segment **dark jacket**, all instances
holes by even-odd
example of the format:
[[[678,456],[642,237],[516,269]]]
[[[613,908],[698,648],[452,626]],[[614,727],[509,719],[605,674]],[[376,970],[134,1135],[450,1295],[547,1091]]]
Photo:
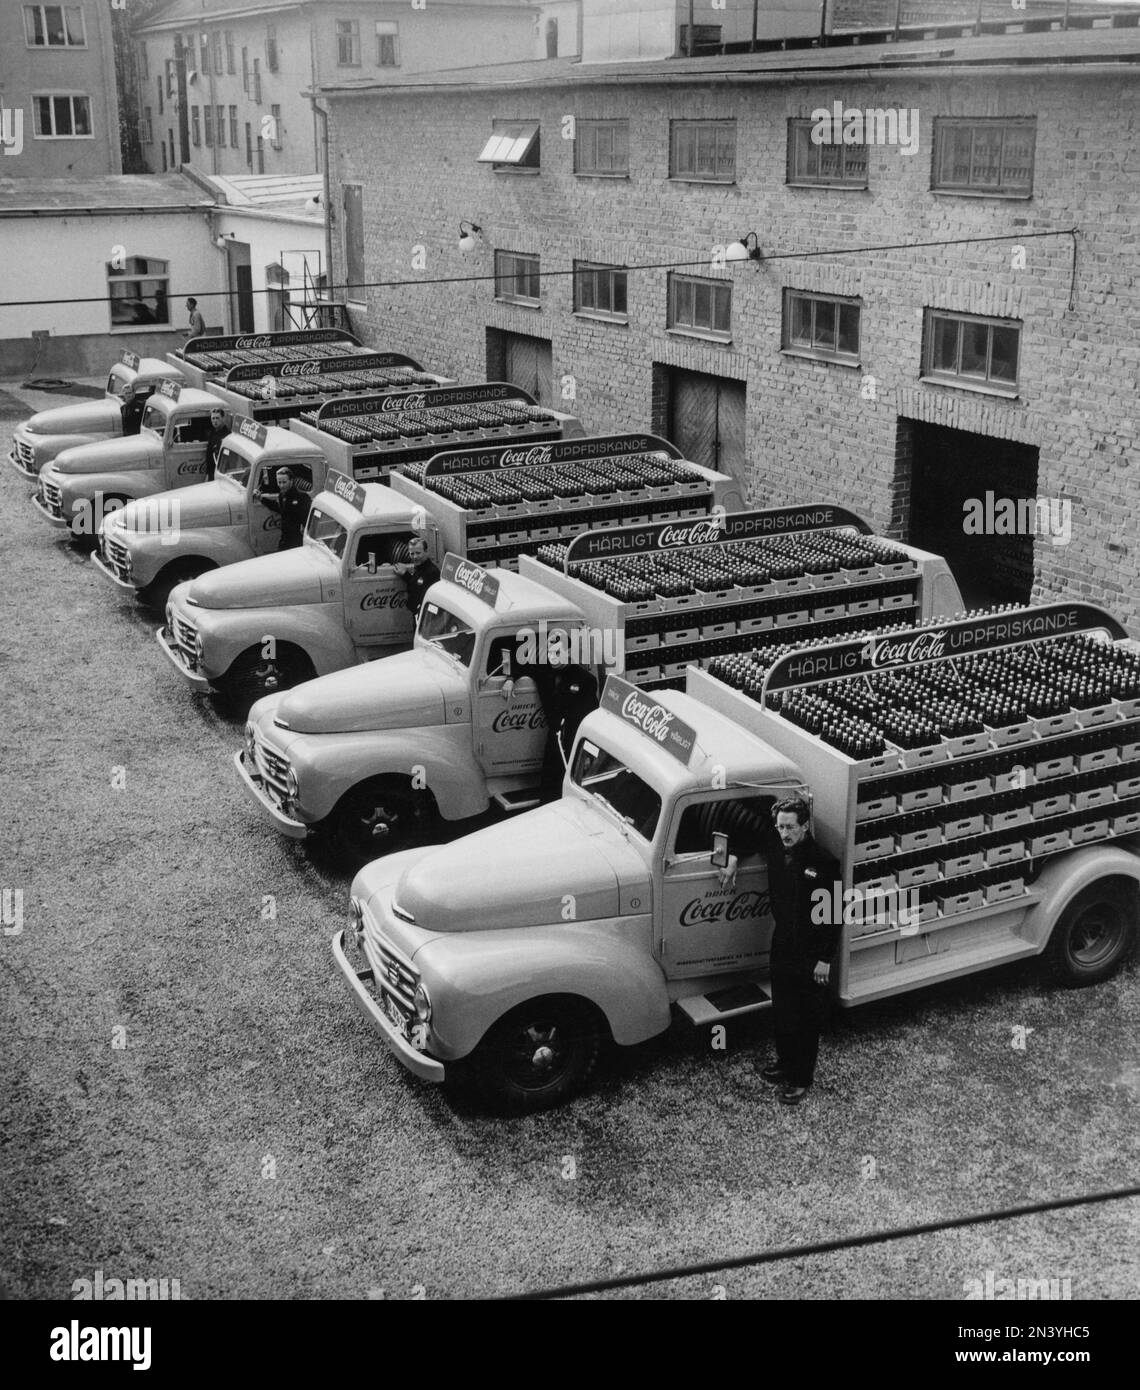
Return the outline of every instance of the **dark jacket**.
[[[768,863],[769,896],[774,923],[771,951],[771,969],[789,973],[810,973],[817,961],[832,962],[838,949],[842,927],[842,914],[834,911],[834,884],[840,882],[840,905],[843,899],[839,863],[818,845],[809,833],[788,855],[774,828],[765,837],[764,849]]]
[[[132,436],[140,434],[141,422],[147,402],[145,398],[136,395],[129,401],[124,401],[121,407],[122,426],[124,436]]]
[[[229,427],[224,425],[216,429],[211,429],[207,444],[207,455],[206,480],[214,480],[218,458],[223,443],[230,432]]]
[[[429,559],[425,559],[422,563],[405,573],[403,577],[407,592],[407,607],[414,623],[417,619],[426,591],[441,578],[439,568]]]
[[[302,493],[294,486],[289,492],[276,494],[264,493],[261,499],[268,508],[281,516],[281,539],[278,549],[296,548],[302,544],[303,533],[308,517],[311,505],[311,497],[306,493]]]

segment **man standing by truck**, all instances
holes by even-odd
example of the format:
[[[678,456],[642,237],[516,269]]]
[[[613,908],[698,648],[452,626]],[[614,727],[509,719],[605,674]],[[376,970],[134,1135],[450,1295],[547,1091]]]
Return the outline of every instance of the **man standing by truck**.
[[[809,830],[810,807],[799,798],[779,801],[773,808],[774,829],[763,837],[768,863],[769,894],[774,922],[770,960],[773,1028],[776,1062],[761,1069],[763,1079],[782,1086],[780,1102],[790,1105],[800,1104],[813,1082],[820,1036],[826,1010],[826,988],[840,939],[842,922],[832,921],[833,885],[841,879],[839,864],[816,843]]]
[[[224,411],[220,407],[210,410],[210,431],[207,444],[206,480],[211,481],[215,478],[218,459],[223,444],[229,433]]]
[[[418,623],[418,616],[426,591],[441,578],[439,568],[430,560],[427,542],[421,536],[414,536],[407,544],[407,560],[393,563],[394,570],[403,577],[407,593],[407,608],[414,625]]]
[[[123,389],[121,406],[122,428],[124,437],[139,435],[142,418],[146,403],[146,394],[142,392],[132,383],[128,383]]]
[[[289,467],[281,467],[276,471],[277,494],[257,492],[254,499],[262,502],[281,517],[281,537],[278,547],[279,551],[301,547],[304,529],[310,512],[311,502],[309,495],[300,491],[296,486],[294,474]]]

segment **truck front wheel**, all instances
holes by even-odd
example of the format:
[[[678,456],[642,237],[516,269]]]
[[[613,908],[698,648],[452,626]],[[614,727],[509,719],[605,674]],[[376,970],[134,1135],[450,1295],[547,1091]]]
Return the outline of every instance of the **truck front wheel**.
[[[556,996],[541,998],[514,1009],[491,1028],[472,1058],[473,1078],[484,1097],[497,1107],[512,1111],[533,1111],[557,1105],[580,1089],[596,1064],[602,1041],[601,1027],[592,1010],[580,1000]]]
[[[235,659],[227,673],[216,683],[224,703],[237,707],[246,707],[261,696],[274,691],[287,689],[313,678],[315,673],[311,660],[302,650],[285,643],[279,643],[272,658],[266,658],[259,647],[252,648]]]
[[[326,828],[331,849],[336,859],[345,867],[356,867],[382,855],[410,847],[424,838],[437,821],[435,805],[430,793],[412,788],[405,778],[378,777],[347,792],[329,817]]]
[[[1052,977],[1064,987],[1080,987],[1098,983],[1108,978],[1128,956],[1134,944],[1137,924],[1137,886],[1122,879],[1091,885],[1078,893],[1065,909],[1053,930],[1046,954],[1046,963]]]
[[[172,590],[179,584],[196,578],[216,567],[211,561],[188,559],[167,566],[149,585],[138,591],[137,596],[140,600],[160,613],[164,612]]]

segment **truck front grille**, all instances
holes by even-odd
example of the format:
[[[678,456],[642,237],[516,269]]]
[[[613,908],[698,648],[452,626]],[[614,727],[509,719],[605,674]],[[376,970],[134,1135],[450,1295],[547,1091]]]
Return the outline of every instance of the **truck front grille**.
[[[102,541],[102,547],[104,559],[120,580],[129,581],[131,577],[131,564],[129,551],[125,543],[109,538],[104,531]]]
[[[62,497],[62,492],[60,488],[45,480],[41,480],[41,497],[45,506],[54,516],[62,519],[63,514]]]
[[[413,1010],[414,993],[419,981],[418,973],[406,959],[384,940],[367,916],[365,922],[365,935],[366,953],[373,968],[377,984],[389,994],[406,1010]]]
[[[16,456],[23,467],[31,472],[34,468],[35,458],[33,446],[25,440],[15,439],[14,444]]]
[[[280,803],[284,804],[288,798],[288,774],[289,766],[287,760],[270,748],[255,730],[254,737],[254,761],[257,774]]]
[[[173,643],[189,666],[195,666],[197,662],[196,639],[196,630],[192,624],[182,617],[174,615],[171,622],[171,635]]]

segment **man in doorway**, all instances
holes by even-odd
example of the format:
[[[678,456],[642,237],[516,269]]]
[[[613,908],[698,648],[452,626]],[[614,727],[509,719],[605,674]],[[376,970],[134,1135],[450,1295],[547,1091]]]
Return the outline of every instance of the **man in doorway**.
[[[197,308],[197,300],[191,297],[186,300],[186,308],[189,314],[189,321],[187,337],[187,341],[196,337],[204,336],[206,331],[205,321]]]
[[[407,608],[412,618],[413,625],[417,624],[420,610],[426,592],[440,577],[440,569],[430,560],[427,542],[420,536],[414,536],[407,544],[407,561],[398,561],[393,564],[394,571],[403,577],[407,593]]]
[[[214,480],[221,448],[230,431],[226,419],[224,411],[219,407],[211,408],[210,417],[210,432],[208,438],[207,449],[206,481]]]
[[[598,707],[598,686],[595,677],[586,667],[573,663],[568,634],[559,627],[548,632],[544,662],[541,658],[533,665],[518,665],[513,674],[515,680],[527,675],[535,682],[548,729],[539,787],[540,804],[546,804],[560,799],[566,769],[579,726],[587,714]],[[513,690],[513,682],[508,682],[508,690]]]
[[[774,924],[770,962],[775,1061],[760,1071],[766,1081],[781,1086],[780,1100],[789,1106],[801,1103],[813,1083],[821,1031],[826,1013],[826,991],[840,940],[842,921],[832,921],[833,885],[841,879],[838,862],[816,843],[809,829],[810,810],[801,798],[781,800],[773,808],[774,828],[763,836],[768,865],[769,893]]]
[[[139,434],[147,397],[147,392],[128,382],[122,393],[121,415],[123,436],[133,436]]]
[[[292,470],[286,466],[276,470],[277,493],[257,492],[254,497],[281,516],[281,537],[278,551],[300,547],[311,504],[309,495],[298,490]]]

